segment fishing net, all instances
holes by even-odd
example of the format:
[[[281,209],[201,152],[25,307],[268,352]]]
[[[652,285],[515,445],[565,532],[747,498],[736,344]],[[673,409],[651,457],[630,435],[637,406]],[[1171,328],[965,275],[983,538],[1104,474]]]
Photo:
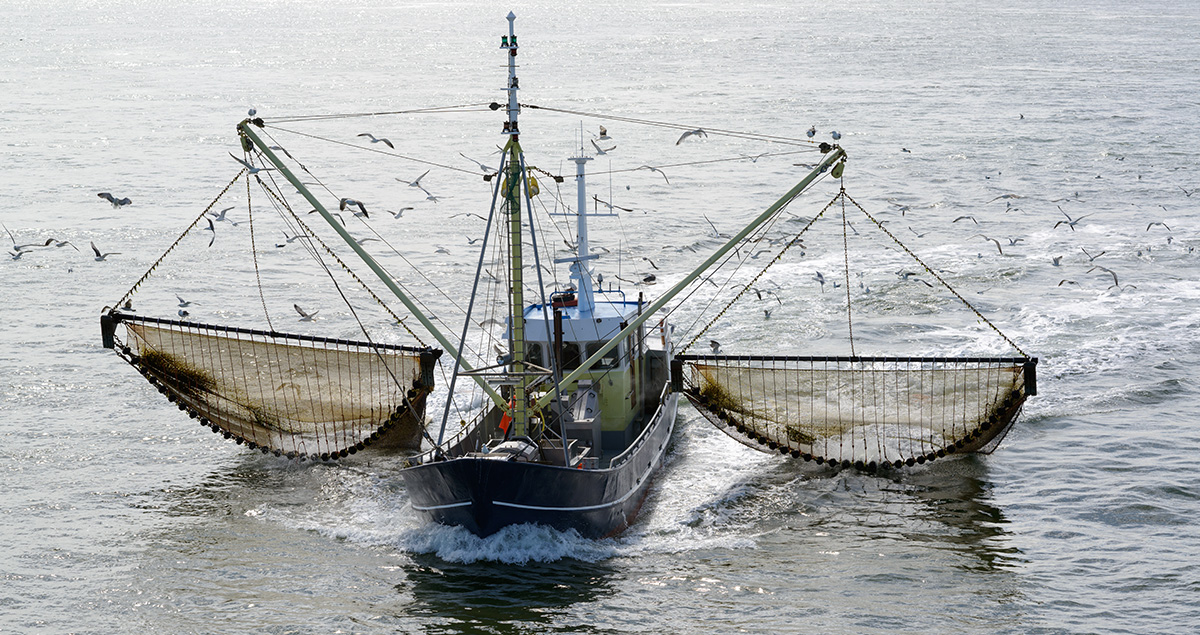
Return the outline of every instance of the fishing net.
[[[799,458],[868,469],[924,463],[957,452],[991,452],[1005,435],[1027,397],[1036,394],[1036,358],[944,358],[721,356],[679,356],[674,373],[678,386],[709,420],[732,437],[756,449],[790,454]]]
[[[113,312],[104,323],[106,345],[110,344],[169,399],[203,424],[249,447],[278,455],[326,460],[350,455],[375,442],[411,449],[419,447],[423,430],[425,400],[433,385],[433,365],[440,351],[400,346],[286,334],[158,319]]]

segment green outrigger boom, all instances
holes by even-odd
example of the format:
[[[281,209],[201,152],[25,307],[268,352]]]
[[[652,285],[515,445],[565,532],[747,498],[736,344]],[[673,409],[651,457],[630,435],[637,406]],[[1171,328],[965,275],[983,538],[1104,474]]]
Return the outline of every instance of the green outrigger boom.
[[[419,309],[415,303],[408,297],[395,281],[355,240],[343,226],[337,222],[326,208],[288,168],[252,128],[252,122],[248,119],[239,123],[237,127],[240,134],[251,141],[263,154],[318,212],[346,243],[418,320],[421,324],[438,342],[447,351],[457,357],[458,349]],[[472,377],[498,406],[506,407],[505,401],[496,390],[481,377]],[[461,365],[469,371],[471,369],[464,360]]]

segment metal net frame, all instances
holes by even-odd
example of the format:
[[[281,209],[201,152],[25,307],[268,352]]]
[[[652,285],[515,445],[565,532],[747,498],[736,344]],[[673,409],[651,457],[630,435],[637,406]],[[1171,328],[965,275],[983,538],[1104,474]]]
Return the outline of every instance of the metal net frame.
[[[923,464],[951,454],[994,451],[1015,420],[1026,398],[1036,394],[1036,357],[838,357],[683,355],[675,357],[673,376],[677,390],[683,393],[711,423],[733,438],[759,451],[780,453],[817,462],[869,470]]]
[[[418,450],[424,431],[425,401],[433,386],[433,368],[440,350],[282,333],[154,318],[114,311],[101,318],[105,345],[111,347],[172,402],[203,425],[250,448],[290,458],[328,460],[345,457],[376,443],[407,450]]]

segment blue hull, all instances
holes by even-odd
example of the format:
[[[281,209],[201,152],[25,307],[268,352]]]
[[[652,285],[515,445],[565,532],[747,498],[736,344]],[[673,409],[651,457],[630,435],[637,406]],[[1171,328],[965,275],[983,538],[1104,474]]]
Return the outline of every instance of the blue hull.
[[[560,530],[574,529],[587,538],[600,538],[621,532],[633,522],[644,500],[654,473],[660,465],[674,426],[678,396],[671,393],[630,449],[605,469],[573,469],[562,466],[471,457],[463,457],[419,465],[402,471],[415,510],[442,524],[461,526],[480,536],[488,536],[509,525],[525,523],[541,524]]]

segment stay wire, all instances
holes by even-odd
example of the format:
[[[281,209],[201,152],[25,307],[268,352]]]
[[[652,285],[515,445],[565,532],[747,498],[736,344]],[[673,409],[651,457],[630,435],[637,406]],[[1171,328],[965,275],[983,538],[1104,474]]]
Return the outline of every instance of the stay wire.
[[[841,188],[838,196],[841,200],[841,210],[843,245],[844,268],[846,299],[846,312],[851,356],[855,356],[855,351],[851,308],[850,275],[848,259],[848,221],[846,217],[844,183]]]
[[[286,123],[374,117],[413,114],[448,114],[462,112],[480,112],[491,111],[490,103],[476,103],[437,107],[433,107],[404,110],[354,113],[336,113],[305,115],[298,115],[264,118],[264,123]]]
[[[266,126],[279,131],[350,148],[366,152],[371,152],[406,160],[416,163],[445,169],[475,176],[480,176],[479,172],[414,157],[371,147],[366,147],[348,142],[329,138],[272,125]]]
[[[872,222],[931,275],[977,316],[982,322],[986,324],[1011,346],[1023,356],[1028,357],[1026,353],[967,300],[952,287],[939,275],[896,237],[878,220],[847,194],[841,194],[861,211]]]
[[[692,130],[703,129],[705,133],[778,143],[783,143],[796,145],[803,144],[812,144],[815,148],[817,143],[810,139],[803,139],[713,128],[693,125],[634,118],[616,115],[611,115],[529,104],[519,104],[523,108],[534,109],[586,117],[680,130]]]

